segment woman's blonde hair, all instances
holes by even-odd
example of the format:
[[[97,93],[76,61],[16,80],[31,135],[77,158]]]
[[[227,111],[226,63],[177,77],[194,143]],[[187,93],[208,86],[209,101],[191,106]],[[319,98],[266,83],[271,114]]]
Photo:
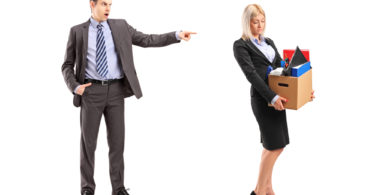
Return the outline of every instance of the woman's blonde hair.
[[[245,9],[242,15],[242,27],[243,31],[242,35],[242,39],[247,40],[253,38],[250,27],[250,23],[251,19],[252,19],[260,14],[264,16],[264,18],[266,18],[264,10],[262,9],[260,5],[256,4],[249,4]],[[264,30],[263,29],[262,36],[264,32]],[[265,30],[265,27],[264,28]]]

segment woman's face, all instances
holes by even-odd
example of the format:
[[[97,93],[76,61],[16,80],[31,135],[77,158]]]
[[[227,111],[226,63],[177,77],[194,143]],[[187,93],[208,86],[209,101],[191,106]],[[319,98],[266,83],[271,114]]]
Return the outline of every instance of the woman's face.
[[[260,14],[257,16],[252,18],[250,22],[250,28],[251,32],[254,37],[258,37],[263,31],[265,26],[265,17],[261,14]]]

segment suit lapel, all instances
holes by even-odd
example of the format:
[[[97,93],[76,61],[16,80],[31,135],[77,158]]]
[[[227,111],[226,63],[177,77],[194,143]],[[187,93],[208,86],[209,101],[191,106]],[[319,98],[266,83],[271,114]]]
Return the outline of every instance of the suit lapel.
[[[255,52],[260,56],[262,57],[267,61],[271,63],[263,53],[255,46],[251,40],[246,40],[245,42],[247,43],[250,48],[251,49]]]
[[[279,55],[275,45],[274,46],[273,42],[271,42],[266,38],[265,40],[267,44],[268,44],[273,48],[275,52],[275,56],[273,61],[272,63],[273,65],[276,61],[276,59],[278,56]]]
[[[120,36],[120,32],[119,32],[120,30],[116,24],[115,23],[115,22],[110,19],[107,20],[109,26],[111,30],[112,35],[114,42],[115,47],[117,54],[120,50],[119,51],[119,47],[121,44],[121,40],[119,36]]]
[[[86,54],[87,54],[88,42],[88,33],[89,29],[90,21],[86,22],[83,26],[82,32],[83,42],[83,49]]]
[[[132,59],[133,57],[131,52],[132,40],[128,37],[130,37],[127,30],[123,30],[127,28],[127,26],[121,25],[123,24],[114,20],[109,19],[107,20],[111,30],[113,39],[114,41],[115,48],[122,65],[124,73],[126,73],[128,69],[130,68],[126,66],[134,66],[133,63]]]
[[[81,78],[82,78],[86,77],[84,75],[87,64],[87,59],[88,41],[88,37],[90,21],[89,19],[82,27],[82,31],[83,43],[82,50],[83,62],[80,74],[81,74]]]

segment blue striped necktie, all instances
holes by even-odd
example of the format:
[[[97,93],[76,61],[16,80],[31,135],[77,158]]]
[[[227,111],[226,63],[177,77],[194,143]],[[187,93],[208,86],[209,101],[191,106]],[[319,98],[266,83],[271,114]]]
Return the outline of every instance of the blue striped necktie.
[[[105,42],[104,38],[103,29],[102,31],[103,26],[102,24],[98,24],[97,26],[98,30],[97,32],[96,49],[96,58],[97,70],[98,74],[104,78],[105,78],[108,72],[108,68],[107,59]]]

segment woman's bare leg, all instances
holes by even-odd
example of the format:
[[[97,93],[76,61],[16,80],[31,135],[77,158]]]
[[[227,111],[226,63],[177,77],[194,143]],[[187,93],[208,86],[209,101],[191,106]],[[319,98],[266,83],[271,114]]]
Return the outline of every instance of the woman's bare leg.
[[[262,153],[262,156],[260,166],[259,175],[257,185],[254,191],[257,195],[274,195],[274,193],[272,187],[272,173],[274,165],[278,157],[281,153],[283,150],[283,148],[275,150],[268,150],[264,149]]]

